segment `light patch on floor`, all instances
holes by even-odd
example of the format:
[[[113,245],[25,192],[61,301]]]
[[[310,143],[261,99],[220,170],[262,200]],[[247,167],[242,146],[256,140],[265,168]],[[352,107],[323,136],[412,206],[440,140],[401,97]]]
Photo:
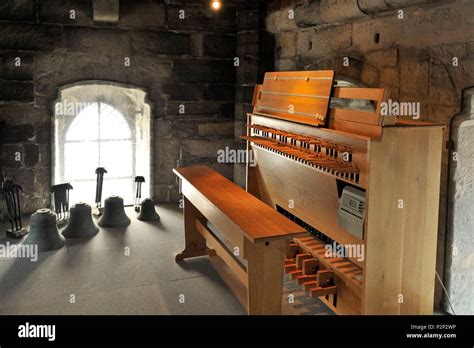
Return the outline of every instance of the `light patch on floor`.
[[[246,314],[244,309],[210,265],[206,257],[190,259],[178,264],[173,257],[184,248],[182,211],[174,204],[156,206],[162,220],[156,223],[147,223],[136,220],[136,214],[130,207],[126,210],[133,223],[125,229],[101,228],[100,233],[91,239],[68,239],[65,247],[56,251],[41,253],[36,263],[25,259],[0,259],[0,314],[109,314],[152,315],[169,314],[184,315],[188,314],[231,315]],[[291,310],[283,309],[285,314],[328,314],[327,307],[316,299],[309,299],[292,288],[292,282],[286,279],[283,299],[290,293],[295,293],[296,301]],[[131,254],[126,257],[125,248],[129,248]],[[8,239],[2,238],[0,243],[5,243]],[[2,234],[7,225],[3,223]]]

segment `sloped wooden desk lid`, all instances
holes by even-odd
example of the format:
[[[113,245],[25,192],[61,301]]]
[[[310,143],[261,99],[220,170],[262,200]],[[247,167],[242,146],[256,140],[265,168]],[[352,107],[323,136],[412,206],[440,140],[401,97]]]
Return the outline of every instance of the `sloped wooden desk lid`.
[[[254,113],[266,115],[277,118],[318,126],[324,125],[328,110],[329,102],[334,76],[334,71],[328,70],[323,71],[303,71],[281,72],[267,72],[265,75],[263,85],[257,86],[255,91],[253,103],[254,107]]]
[[[282,215],[217,172],[206,166],[194,166],[174,169],[173,172],[185,182],[189,184],[197,190],[218,210],[219,210],[235,223],[251,241],[278,239],[288,239],[294,237],[306,235],[307,231]]]

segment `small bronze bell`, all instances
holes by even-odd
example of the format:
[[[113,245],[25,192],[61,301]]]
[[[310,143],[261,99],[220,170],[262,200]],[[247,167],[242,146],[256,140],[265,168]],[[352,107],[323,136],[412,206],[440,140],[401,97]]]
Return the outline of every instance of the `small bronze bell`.
[[[85,203],[80,202],[70,209],[70,219],[68,224],[65,228],[62,233],[64,237],[69,238],[89,238],[95,236],[99,232],[99,228],[95,224],[92,219],[92,212],[91,206]]]
[[[57,227],[56,214],[49,209],[40,209],[31,215],[30,222],[30,227],[29,234],[23,244],[38,245],[38,250],[41,252],[56,250],[62,248],[65,244],[65,239],[59,232]]]
[[[161,218],[155,210],[154,202],[152,199],[148,198],[141,202],[141,207],[140,212],[137,218],[138,220],[145,221],[149,221],[158,220]]]
[[[130,225],[131,221],[125,213],[123,199],[117,196],[111,196],[105,200],[103,216],[98,220],[98,225],[102,227],[124,227]]]

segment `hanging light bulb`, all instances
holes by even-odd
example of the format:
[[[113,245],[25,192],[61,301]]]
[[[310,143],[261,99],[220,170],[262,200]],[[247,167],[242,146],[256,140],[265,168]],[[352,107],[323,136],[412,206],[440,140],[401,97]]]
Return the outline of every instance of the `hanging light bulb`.
[[[212,0],[211,3],[211,8],[216,11],[220,10],[222,6],[222,2],[219,0]]]

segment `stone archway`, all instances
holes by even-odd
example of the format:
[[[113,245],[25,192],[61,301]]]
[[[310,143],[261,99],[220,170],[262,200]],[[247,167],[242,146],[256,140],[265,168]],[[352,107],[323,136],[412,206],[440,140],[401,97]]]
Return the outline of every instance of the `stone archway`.
[[[446,285],[451,305],[445,300],[445,310],[453,314],[453,309],[456,314],[474,314],[474,308],[474,184],[474,86],[463,91],[463,103],[461,113],[453,117],[450,126],[450,141],[452,145],[450,154],[448,192],[448,208],[445,273]]]

